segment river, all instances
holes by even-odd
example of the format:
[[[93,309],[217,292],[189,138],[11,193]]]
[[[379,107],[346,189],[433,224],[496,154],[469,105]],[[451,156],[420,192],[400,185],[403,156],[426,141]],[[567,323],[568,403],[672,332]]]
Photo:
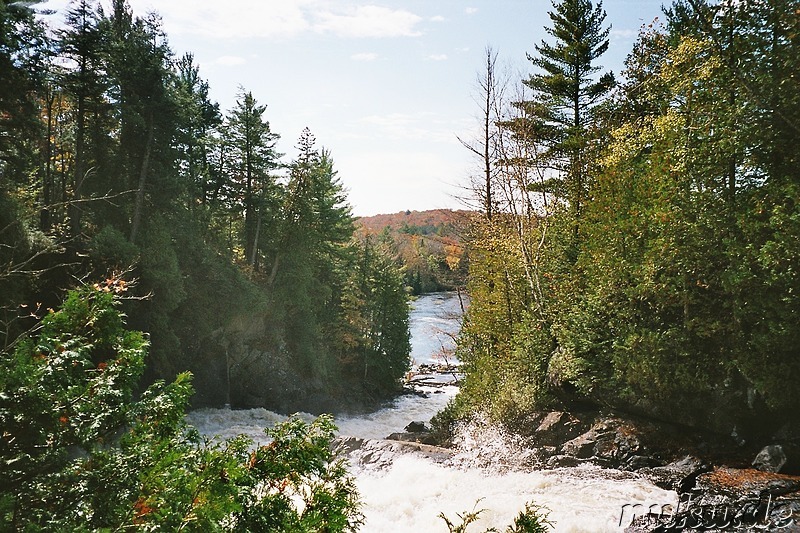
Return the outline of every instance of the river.
[[[487,424],[464,429],[458,437],[459,446],[452,458],[442,462],[416,454],[383,455],[380,460],[360,461],[351,457],[351,470],[357,481],[366,521],[362,531],[366,533],[447,533],[447,526],[438,516],[442,512],[455,522],[459,513],[482,508],[481,519],[467,529],[477,533],[494,526],[502,532],[528,501],[546,507],[556,532],[620,532],[620,513],[624,504],[662,504],[676,501],[676,494],[658,488],[636,474],[590,466],[534,471],[522,468],[527,450],[516,445],[514,438]],[[410,319],[414,365],[454,363],[452,351],[460,323],[461,303],[454,293],[423,295],[413,303]],[[380,410],[361,416],[336,418],[340,434],[368,439],[382,439],[391,433],[401,431],[411,421],[427,421],[455,395],[457,388],[451,384],[419,387],[427,394],[402,396]],[[200,409],[189,414],[189,421],[205,434],[227,437],[245,433],[257,442],[264,440],[263,428],[284,420],[285,416],[262,409],[235,410],[225,409]],[[444,374],[435,381],[452,381],[452,374]]]

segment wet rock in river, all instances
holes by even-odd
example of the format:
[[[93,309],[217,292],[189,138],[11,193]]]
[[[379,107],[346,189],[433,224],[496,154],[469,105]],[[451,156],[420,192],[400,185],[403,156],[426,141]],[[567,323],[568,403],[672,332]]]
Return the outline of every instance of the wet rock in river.
[[[430,432],[396,432],[387,436],[386,440],[417,443],[432,445],[437,445],[438,441],[432,436]]]
[[[430,430],[424,422],[412,421],[405,427],[405,431],[411,433],[415,433],[430,432]]]

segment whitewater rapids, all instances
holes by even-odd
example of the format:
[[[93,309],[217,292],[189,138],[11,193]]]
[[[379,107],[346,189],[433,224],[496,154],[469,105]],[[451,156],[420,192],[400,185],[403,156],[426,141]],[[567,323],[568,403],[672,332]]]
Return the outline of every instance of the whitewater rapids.
[[[527,466],[530,452],[510,436],[486,424],[476,424],[459,431],[455,449],[442,460],[414,452],[398,453],[391,451],[397,445],[374,444],[383,451],[355,450],[348,457],[360,494],[366,521],[361,530],[366,533],[447,533],[447,527],[438,514],[443,513],[454,523],[459,524],[458,514],[483,509],[480,519],[466,530],[479,533],[493,526],[503,532],[528,502],[547,508],[556,532],[620,532],[631,522],[628,515],[619,526],[624,504],[660,505],[678,502],[676,493],[658,488],[638,474],[586,465],[550,470],[534,470]],[[382,439],[391,433],[401,431],[411,420],[428,422],[458,390],[453,386],[423,388],[428,396],[404,395],[382,409],[364,415],[336,417],[339,434],[374,440]],[[429,295],[416,300],[411,315],[413,356],[416,363],[436,363],[450,357],[451,340],[458,327],[460,303],[454,295]],[[286,416],[263,409],[198,409],[186,417],[202,434],[227,438],[244,433],[258,443],[268,442],[263,429],[285,420]],[[309,422],[313,415],[301,414]]]

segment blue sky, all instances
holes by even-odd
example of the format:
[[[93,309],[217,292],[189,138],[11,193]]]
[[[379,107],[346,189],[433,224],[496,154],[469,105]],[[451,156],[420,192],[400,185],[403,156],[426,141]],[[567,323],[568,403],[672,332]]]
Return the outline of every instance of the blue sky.
[[[545,35],[550,0],[167,0],[129,0],[135,14],[159,11],[172,48],[178,56],[191,50],[211,88],[211,95],[225,111],[232,107],[241,86],[267,107],[265,115],[273,131],[281,135],[278,147],[287,163],[294,157],[294,146],[303,128],[309,126],[319,145],[329,149],[356,216],[412,210],[466,207],[461,199],[476,163],[455,137],[469,138],[477,127],[477,107],[473,100],[476,78],[484,63],[484,50],[488,44],[499,54],[499,62],[523,76],[532,72],[526,56]],[[662,0],[606,0],[603,5],[612,28],[610,49],[599,63],[618,74],[640,27],[661,15]],[[62,8],[68,0],[52,0],[45,7]]]

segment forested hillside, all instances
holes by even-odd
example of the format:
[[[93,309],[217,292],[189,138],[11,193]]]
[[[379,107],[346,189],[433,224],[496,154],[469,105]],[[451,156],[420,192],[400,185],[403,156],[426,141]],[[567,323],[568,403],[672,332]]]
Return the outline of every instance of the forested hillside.
[[[384,214],[360,218],[356,221],[361,234],[376,239],[384,244],[387,250],[396,257],[398,265],[402,268],[405,284],[415,294],[459,289],[465,287],[468,259],[464,251],[463,240],[472,213],[467,211],[455,211],[444,209],[423,211],[406,211],[393,214]]]
[[[197,404],[267,406],[282,410],[320,411],[361,404],[393,393],[408,366],[409,341],[407,297],[399,269],[381,248],[354,237],[354,219],[330,152],[318,145],[312,132],[275,132],[270,128],[268,107],[243,87],[232,110],[222,110],[209,97],[209,87],[190,54],[175,58],[157,16],[134,14],[124,0],[114,0],[105,12],[97,1],[81,0],[71,3],[62,26],[48,27],[34,12],[37,2],[0,2],[0,307],[3,357],[9,356],[24,334],[63,299],[67,289],[83,284],[127,282],[122,304],[130,326],[149,334],[146,381],[194,372]],[[297,135],[298,157],[289,162],[275,148],[279,135]]]
[[[483,158],[485,173],[475,179],[476,196],[484,207],[468,241],[470,307],[458,351],[468,373],[461,393],[439,421],[443,423],[479,410],[511,425],[523,423],[529,412],[557,405],[614,407],[737,437],[769,434],[800,414],[800,150],[800,7],[795,0],[677,1],[666,9],[666,21],[644,25],[619,77],[602,69],[602,57],[608,47],[610,25],[600,4],[584,0],[555,1],[547,26],[549,37],[529,50],[530,77],[505,81],[495,67],[497,54],[488,49],[479,91],[481,123],[468,147]]]

